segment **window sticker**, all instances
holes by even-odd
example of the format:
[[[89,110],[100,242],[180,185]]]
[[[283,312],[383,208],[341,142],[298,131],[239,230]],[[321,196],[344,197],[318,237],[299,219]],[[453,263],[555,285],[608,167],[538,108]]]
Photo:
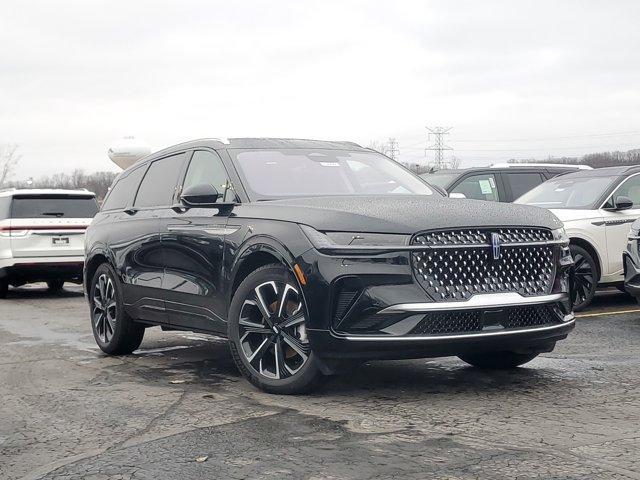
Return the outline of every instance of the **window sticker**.
[[[479,179],[479,184],[481,191],[482,195],[489,195],[493,193],[493,191],[490,180],[486,179],[481,179],[480,181]]]

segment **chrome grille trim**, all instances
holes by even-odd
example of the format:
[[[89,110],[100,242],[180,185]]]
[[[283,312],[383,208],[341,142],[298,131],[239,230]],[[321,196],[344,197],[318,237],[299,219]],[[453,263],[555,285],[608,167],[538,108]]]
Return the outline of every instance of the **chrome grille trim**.
[[[515,292],[508,293],[482,294],[472,296],[469,300],[463,301],[447,302],[409,303],[392,305],[377,312],[377,314],[403,313],[406,312],[426,312],[450,310],[480,309],[485,308],[496,308],[514,306],[534,305],[564,301],[568,301],[568,294],[562,293],[538,296],[525,297]]]

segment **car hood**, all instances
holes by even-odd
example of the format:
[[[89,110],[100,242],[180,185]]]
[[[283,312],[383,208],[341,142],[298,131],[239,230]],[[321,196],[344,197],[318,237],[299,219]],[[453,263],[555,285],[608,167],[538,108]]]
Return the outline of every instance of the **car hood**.
[[[563,225],[549,210],[530,206],[465,199],[453,199],[433,196],[400,195],[396,196],[341,196],[298,198],[244,204],[233,213],[246,218],[259,218],[289,221],[308,225],[320,231],[338,231],[412,234],[422,230],[467,227],[530,226],[554,229]]]

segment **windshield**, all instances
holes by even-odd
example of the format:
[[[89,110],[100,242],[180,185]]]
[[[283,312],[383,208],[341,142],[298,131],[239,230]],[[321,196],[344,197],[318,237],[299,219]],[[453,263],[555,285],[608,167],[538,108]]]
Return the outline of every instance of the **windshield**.
[[[11,218],[57,218],[61,217],[76,218],[93,218],[99,209],[96,200],[93,196],[87,196],[71,195],[67,196],[55,195],[21,195],[13,198],[11,209]]]
[[[436,173],[432,174],[425,174],[421,176],[424,180],[431,184],[445,189],[455,179],[460,175],[458,174],[441,174]]]
[[[407,194],[432,195],[433,191],[425,182],[393,161],[379,154],[372,152],[314,149],[286,149],[272,150],[230,150],[231,155],[236,157],[236,164],[246,186],[253,194],[253,200],[281,198],[292,196],[361,195],[388,195]]]
[[[598,207],[595,203],[604,193],[610,185],[614,182],[615,178],[611,177],[600,177],[566,178],[562,178],[553,179],[541,184],[523,195],[514,202],[517,203],[530,205],[553,209],[589,209]]]

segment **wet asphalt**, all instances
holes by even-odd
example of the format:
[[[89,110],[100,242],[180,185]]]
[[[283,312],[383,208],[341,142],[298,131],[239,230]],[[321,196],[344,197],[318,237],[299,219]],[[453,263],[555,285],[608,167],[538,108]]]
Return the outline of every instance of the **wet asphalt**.
[[[640,479],[640,312],[635,302],[616,291],[599,295],[594,306],[579,319],[574,333],[551,353],[543,355],[523,368],[491,374],[468,367],[456,358],[370,363],[328,382],[322,390],[306,396],[274,396],[257,391],[237,374],[224,340],[197,334],[148,330],[140,350],[127,357],[106,357],[96,347],[90,331],[87,307],[79,287],[70,287],[57,296],[35,286],[11,291],[8,299],[0,302],[0,479],[209,479],[213,478],[330,479],[518,478],[523,479]]]

